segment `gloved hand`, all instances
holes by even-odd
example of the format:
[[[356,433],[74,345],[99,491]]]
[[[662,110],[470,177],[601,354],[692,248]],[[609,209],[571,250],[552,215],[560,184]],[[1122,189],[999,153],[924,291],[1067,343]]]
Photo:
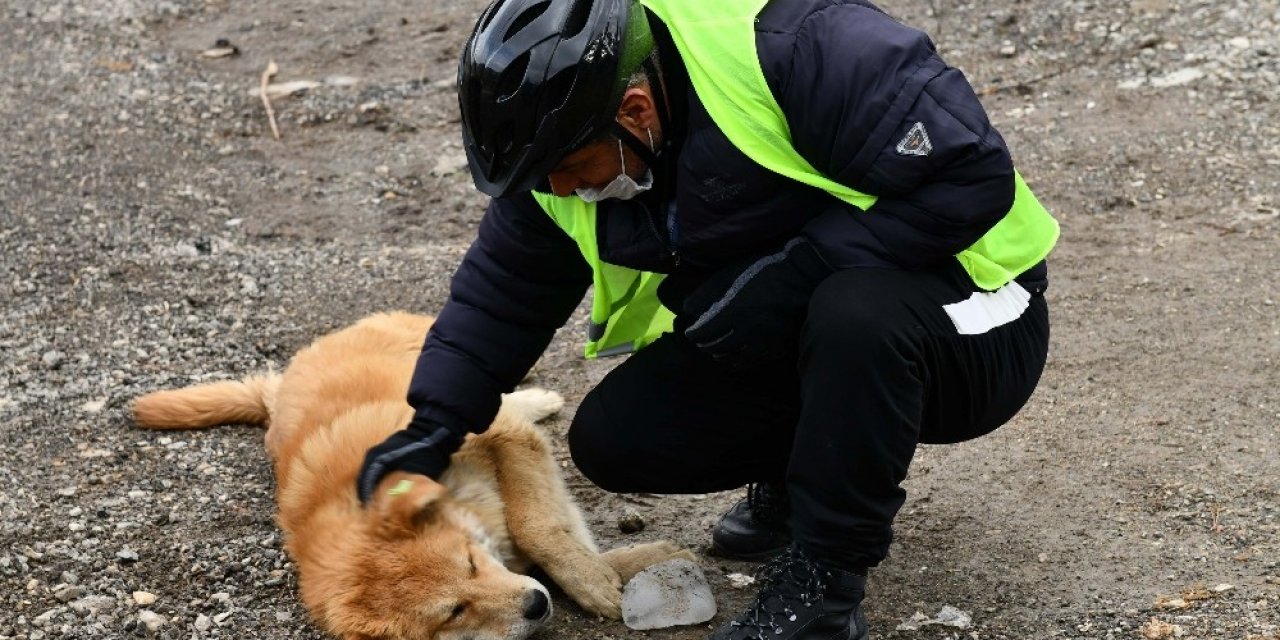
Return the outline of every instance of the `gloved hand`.
[[[357,478],[357,493],[362,504],[368,504],[380,480],[394,470],[424,475],[437,479],[448,466],[451,455],[460,448],[464,437],[450,429],[430,421],[415,418],[408,427],[392,435],[386,440],[368,451]]]
[[[781,252],[728,267],[714,274],[694,291],[684,302],[683,309],[692,322],[684,333],[697,347],[717,360],[734,367],[743,367],[779,359],[794,353],[809,301],[815,289],[832,271],[808,241],[798,238],[788,242]]]

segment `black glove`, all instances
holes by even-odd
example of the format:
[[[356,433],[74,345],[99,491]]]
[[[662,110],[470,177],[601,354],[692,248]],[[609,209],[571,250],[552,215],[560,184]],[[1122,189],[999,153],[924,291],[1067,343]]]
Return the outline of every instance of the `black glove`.
[[[407,428],[397,432],[367,452],[357,479],[357,493],[362,504],[368,504],[380,480],[394,470],[425,475],[437,480],[449,464],[451,455],[461,447],[464,437],[450,429],[432,422],[415,418]]]
[[[734,367],[742,367],[780,359],[793,354],[813,291],[832,271],[809,242],[800,237],[791,241],[778,253],[728,267],[714,274],[689,295],[682,307],[692,322],[684,333],[697,347],[717,360]]]

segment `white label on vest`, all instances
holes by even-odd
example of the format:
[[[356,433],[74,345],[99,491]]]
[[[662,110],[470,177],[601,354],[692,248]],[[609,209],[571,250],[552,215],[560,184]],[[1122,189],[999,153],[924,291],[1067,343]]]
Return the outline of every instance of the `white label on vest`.
[[[1029,306],[1030,294],[1016,282],[1011,282],[993,292],[975,292],[966,300],[942,307],[950,317],[960,335],[979,335],[1018,319]]]

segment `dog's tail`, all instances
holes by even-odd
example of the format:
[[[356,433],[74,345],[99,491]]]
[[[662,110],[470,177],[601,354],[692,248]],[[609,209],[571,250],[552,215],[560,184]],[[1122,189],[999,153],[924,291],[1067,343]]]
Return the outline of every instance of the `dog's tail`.
[[[139,426],[150,429],[194,429],[226,424],[252,424],[264,426],[268,424],[276,392],[282,375],[276,373],[248,376],[241,381],[225,381],[151,393],[136,400],[133,406],[134,419]]]

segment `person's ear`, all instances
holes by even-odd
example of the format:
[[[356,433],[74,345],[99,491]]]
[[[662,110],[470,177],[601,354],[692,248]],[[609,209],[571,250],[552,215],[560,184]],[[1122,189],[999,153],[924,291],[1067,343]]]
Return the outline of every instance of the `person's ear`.
[[[658,116],[654,100],[646,85],[628,88],[624,93],[617,117],[618,121],[633,131],[643,131],[657,126]]]

